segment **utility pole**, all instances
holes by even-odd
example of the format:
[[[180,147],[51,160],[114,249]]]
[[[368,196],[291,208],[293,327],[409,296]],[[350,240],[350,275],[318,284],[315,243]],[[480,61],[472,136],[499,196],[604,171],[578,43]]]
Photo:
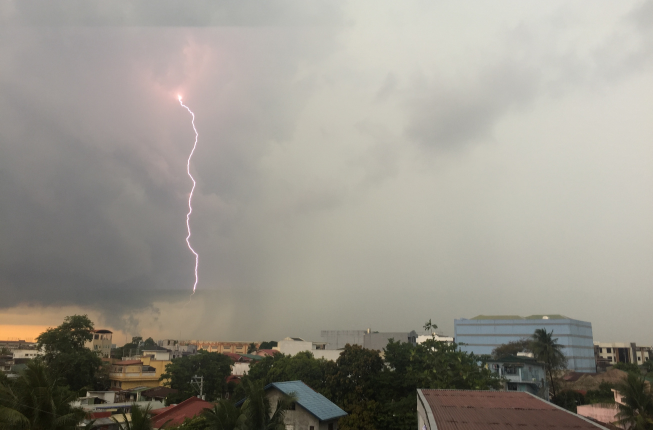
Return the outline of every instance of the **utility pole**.
[[[197,397],[203,400],[204,400],[203,391],[203,376],[198,377],[196,374],[195,376],[193,376],[190,383],[196,390],[199,389],[199,394]]]

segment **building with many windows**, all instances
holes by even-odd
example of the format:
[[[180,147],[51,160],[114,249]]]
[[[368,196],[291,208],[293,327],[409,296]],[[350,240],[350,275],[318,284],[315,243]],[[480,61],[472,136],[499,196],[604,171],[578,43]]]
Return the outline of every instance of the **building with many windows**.
[[[598,362],[605,362],[610,365],[620,362],[623,363],[631,363],[640,365],[653,358],[653,350],[651,346],[637,346],[635,342],[629,343],[616,343],[594,342],[595,352],[595,357]]]
[[[493,349],[503,344],[531,337],[536,329],[544,329],[548,332],[553,332],[553,338],[564,347],[562,351],[568,360],[568,368],[573,371],[589,373],[596,372],[592,327],[591,323],[573,319],[560,315],[535,315],[524,317],[511,315],[503,316],[488,316],[480,315],[470,319],[455,319],[454,324],[455,340],[460,346],[461,350],[479,355],[492,353]]]
[[[98,351],[103,358],[109,358],[111,353],[112,341],[112,332],[108,330],[103,329],[93,330],[93,338],[89,341],[86,342],[85,346],[90,349],[94,351]]]

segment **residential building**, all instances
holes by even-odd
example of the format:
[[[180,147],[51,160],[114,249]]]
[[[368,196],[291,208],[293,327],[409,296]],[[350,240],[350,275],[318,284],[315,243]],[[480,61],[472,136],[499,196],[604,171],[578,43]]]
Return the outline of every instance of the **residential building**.
[[[284,419],[286,429],[291,430],[338,430],[338,420],[348,414],[329,400],[309,387],[301,381],[289,381],[287,382],[279,382],[268,384],[265,388],[266,393],[272,405],[276,405],[281,396],[293,394],[297,399],[295,404],[286,413]],[[235,405],[240,406],[245,401],[242,400]]]
[[[166,428],[178,426],[183,423],[186,419],[190,419],[202,413],[203,409],[212,409],[214,405],[213,403],[202,400],[196,397],[192,397],[176,405],[172,405],[153,412],[152,424],[154,429],[160,429],[165,426]]]
[[[538,430],[545,429],[578,429],[597,430],[606,428],[588,419],[573,413],[526,392],[458,390],[417,389],[418,430],[459,429],[475,429],[479,430],[504,429]]]
[[[112,341],[112,332],[108,330],[103,329],[93,330],[93,338],[85,344],[86,347],[94,351],[98,351],[103,358],[109,358],[111,353]]]
[[[272,348],[284,354],[293,356],[300,352],[308,351],[312,353],[315,358],[323,358],[328,360],[335,361],[340,356],[341,350],[326,350],[326,342],[316,342],[306,341],[301,338],[294,338],[288,337],[278,342],[277,341],[277,346]]]
[[[160,372],[157,376],[157,369],[145,364],[140,360],[123,360],[113,364],[109,373],[110,387],[114,389],[128,390],[138,387],[157,387],[163,384],[159,383]]]
[[[606,361],[611,365],[621,362],[622,363],[630,363],[640,365],[653,358],[653,350],[651,346],[637,346],[635,342],[627,343],[620,343],[594,342],[595,356],[596,361]]]
[[[239,354],[247,354],[250,344],[254,343],[254,344],[257,349],[261,342],[239,342],[241,341],[231,342],[203,341],[198,340],[192,340],[188,341],[181,341],[179,345],[194,345],[199,350],[205,350],[209,352],[214,352],[223,353],[227,352]]]
[[[185,355],[191,355],[197,353],[197,345],[193,344],[183,344],[177,340],[169,339],[165,339],[163,340],[159,340],[157,343],[159,347],[164,348],[172,352],[170,359],[181,357]]]
[[[546,374],[545,365],[532,358],[524,356],[507,356],[497,359],[492,359],[487,362],[487,368],[504,380],[504,390],[509,391],[518,391],[527,392],[547,400],[549,399],[549,389]]]
[[[493,349],[503,344],[531,337],[536,329],[544,329],[548,332],[553,332],[553,338],[564,347],[562,351],[568,360],[568,368],[573,371],[591,373],[596,371],[592,329],[591,323],[573,319],[560,315],[535,315],[524,317],[511,315],[503,316],[488,316],[480,315],[471,319],[455,319],[454,324],[454,334],[455,340],[463,351],[472,352],[477,355],[491,354]]]
[[[12,355],[14,360],[16,359],[20,359],[24,358],[31,359],[35,358],[39,355],[43,355],[41,354],[43,353],[35,348],[25,348],[17,349],[19,348],[12,350]]]
[[[36,343],[29,341],[15,339],[17,340],[0,340],[0,350],[4,348],[8,349],[10,351],[17,349],[27,349],[36,347]]]

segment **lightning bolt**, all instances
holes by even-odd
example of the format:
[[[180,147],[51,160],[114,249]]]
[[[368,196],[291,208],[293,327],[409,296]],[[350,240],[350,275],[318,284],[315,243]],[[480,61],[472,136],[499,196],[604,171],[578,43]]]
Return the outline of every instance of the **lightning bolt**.
[[[192,126],[195,133],[195,141],[187,162],[187,173],[193,183],[189,197],[188,204],[189,210],[187,214],[186,220],[188,235],[186,239],[188,247],[195,257],[195,280],[191,297],[195,292],[198,281],[198,269],[199,255],[192,247],[190,243],[191,232],[190,223],[190,217],[192,213],[192,197],[196,186],[196,182],[190,172],[190,162],[197,145],[198,139],[198,133],[194,124],[195,116],[188,106],[183,104],[181,94],[178,97],[181,106],[189,111],[192,117]]]

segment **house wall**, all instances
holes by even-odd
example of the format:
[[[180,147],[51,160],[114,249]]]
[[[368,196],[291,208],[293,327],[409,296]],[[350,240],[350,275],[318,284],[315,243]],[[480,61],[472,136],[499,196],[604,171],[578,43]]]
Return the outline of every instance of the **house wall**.
[[[34,358],[38,355],[42,355],[41,354],[38,350],[34,349],[17,349],[13,350],[13,359],[28,358]]]
[[[553,338],[557,338],[559,343],[564,346],[562,350],[568,360],[568,368],[573,371],[590,373],[596,371],[592,329],[591,323],[567,318],[554,319],[480,319],[476,320],[458,319],[454,321],[455,339],[457,343],[466,343],[460,346],[461,350],[479,355],[484,354],[491,354],[492,350],[498,346],[513,341],[517,341],[532,336],[535,330],[545,328],[548,332],[553,331]]]
[[[591,418],[604,423],[613,423],[617,420],[616,415],[618,412],[618,406],[615,404],[591,404],[589,405],[581,405],[577,406],[577,414],[589,418]],[[615,424],[618,427],[624,428],[623,426]]]
[[[242,376],[248,373],[250,367],[250,363],[244,362],[237,362],[233,364],[231,374],[234,375]]]
[[[311,430],[310,427],[313,426],[313,430],[322,430],[319,420],[312,414],[300,405],[296,404],[295,410],[290,410],[286,412],[284,421],[286,425],[286,430]],[[284,394],[275,388],[271,388],[268,393],[268,398],[269,398],[273,409],[275,408],[278,400]],[[335,424],[333,430],[337,430]],[[292,425],[292,428],[287,427]]]

